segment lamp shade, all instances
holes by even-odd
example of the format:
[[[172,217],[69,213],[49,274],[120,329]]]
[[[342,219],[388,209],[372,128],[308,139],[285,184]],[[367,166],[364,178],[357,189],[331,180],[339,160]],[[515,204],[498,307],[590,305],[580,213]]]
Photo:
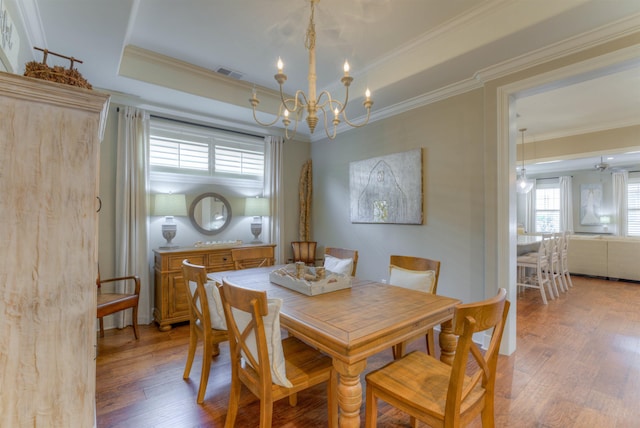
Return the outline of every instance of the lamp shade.
[[[187,216],[186,199],[185,194],[156,194],[155,197],[153,209],[153,215],[162,216]]]
[[[611,219],[610,216],[600,216],[600,223],[603,224],[609,224],[611,223]]]
[[[269,200],[266,198],[260,198],[257,197],[253,198],[247,198],[245,202],[245,210],[244,212],[245,216],[268,216],[270,213],[269,204]]]

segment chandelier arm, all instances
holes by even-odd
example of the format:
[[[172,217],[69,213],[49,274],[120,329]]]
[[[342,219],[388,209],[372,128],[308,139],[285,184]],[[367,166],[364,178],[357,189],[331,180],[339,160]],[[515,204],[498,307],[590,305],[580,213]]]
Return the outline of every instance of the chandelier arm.
[[[332,134],[329,133],[329,127],[327,115],[327,112],[324,106],[319,108],[321,109],[323,115],[324,129],[326,135],[330,140],[334,140],[336,138],[337,132],[337,125],[341,122],[338,118],[334,116],[334,118],[332,121],[333,125],[334,125]],[[335,113],[331,113],[329,114],[333,114]]]
[[[256,122],[262,126],[271,126],[275,124],[280,118],[280,114],[277,115],[275,119],[271,122],[266,123],[262,122],[257,118],[256,113],[256,109],[257,108],[253,107],[253,117]]]
[[[347,117],[345,111],[342,115],[345,122],[346,123],[350,126],[355,128],[359,128],[364,126],[369,122],[370,116],[370,108],[367,108],[367,115],[365,121],[360,124],[356,124],[351,122]]]

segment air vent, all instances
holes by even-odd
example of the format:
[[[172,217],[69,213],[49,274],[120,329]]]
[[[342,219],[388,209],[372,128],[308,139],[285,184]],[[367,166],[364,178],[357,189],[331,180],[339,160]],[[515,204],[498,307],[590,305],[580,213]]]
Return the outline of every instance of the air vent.
[[[234,79],[239,80],[244,76],[239,72],[228,69],[228,68],[221,67],[216,70],[219,73]]]

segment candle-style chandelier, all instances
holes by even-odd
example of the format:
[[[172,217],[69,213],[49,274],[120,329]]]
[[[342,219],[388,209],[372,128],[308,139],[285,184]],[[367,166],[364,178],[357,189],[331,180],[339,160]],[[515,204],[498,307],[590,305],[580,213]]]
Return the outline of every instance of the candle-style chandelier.
[[[341,122],[340,117],[351,127],[362,127],[368,123],[370,116],[370,110],[373,103],[369,89],[366,90],[363,104],[367,111],[366,120],[360,124],[355,124],[349,121],[345,111],[349,98],[349,87],[354,78],[349,75],[349,64],[345,60],[344,69],[344,74],[341,80],[346,89],[346,93],[344,102],[333,99],[328,91],[322,91],[316,98],[316,66],[315,47],[316,37],[314,17],[315,5],[321,0],[310,0],[311,11],[305,39],[305,47],[309,51],[308,96],[301,90],[297,90],[293,98],[286,98],[283,89],[283,85],[287,78],[283,71],[283,63],[279,57],[277,64],[278,73],[274,76],[280,87],[281,102],[276,119],[269,123],[263,123],[256,117],[256,108],[259,103],[255,89],[250,100],[252,106],[254,121],[263,126],[272,126],[281,118],[285,128],[285,137],[289,139],[294,137],[297,130],[298,122],[303,118],[306,110],[306,121],[311,133],[313,133],[319,121],[318,114],[322,111],[325,133],[329,139],[335,139],[337,127]],[[330,132],[328,115],[334,115],[331,121],[334,131]],[[293,132],[289,134],[289,125],[294,121]]]

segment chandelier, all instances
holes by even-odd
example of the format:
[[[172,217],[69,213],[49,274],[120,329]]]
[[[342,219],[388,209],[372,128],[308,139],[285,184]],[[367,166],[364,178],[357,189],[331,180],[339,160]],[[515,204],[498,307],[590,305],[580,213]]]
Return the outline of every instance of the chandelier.
[[[329,91],[323,91],[316,96],[316,62],[315,49],[316,37],[314,17],[315,5],[321,0],[310,0],[311,11],[305,39],[305,47],[309,52],[308,95],[301,90],[297,90],[293,98],[286,98],[283,89],[283,85],[287,78],[283,71],[283,63],[279,57],[277,64],[277,73],[274,77],[279,84],[281,101],[276,118],[271,123],[263,123],[256,116],[256,108],[259,102],[255,88],[249,101],[252,105],[254,121],[263,126],[271,126],[281,119],[285,129],[285,137],[289,139],[294,137],[297,130],[298,122],[306,115],[306,122],[312,135],[319,121],[318,113],[322,113],[324,129],[328,138],[333,140],[336,136],[337,126],[341,123],[341,119],[350,126],[355,128],[364,126],[368,123],[370,116],[370,110],[373,103],[369,89],[366,90],[363,104],[367,112],[366,120],[362,123],[356,124],[349,121],[345,111],[349,98],[349,87],[354,78],[349,75],[349,63],[345,61],[344,74],[340,81],[346,89],[344,102],[333,99]],[[332,116],[331,122],[333,129],[331,133],[328,116]],[[294,121],[293,130],[289,134],[291,122]]]
[[[534,182],[527,179],[526,175],[526,171],[524,165],[524,132],[528,129],[524,128],[519,129],[522,136],[522,165],[520,177],[517,180],[517,187],[516,189],[518,193],[525,194],[531,191],[533,187]]]

